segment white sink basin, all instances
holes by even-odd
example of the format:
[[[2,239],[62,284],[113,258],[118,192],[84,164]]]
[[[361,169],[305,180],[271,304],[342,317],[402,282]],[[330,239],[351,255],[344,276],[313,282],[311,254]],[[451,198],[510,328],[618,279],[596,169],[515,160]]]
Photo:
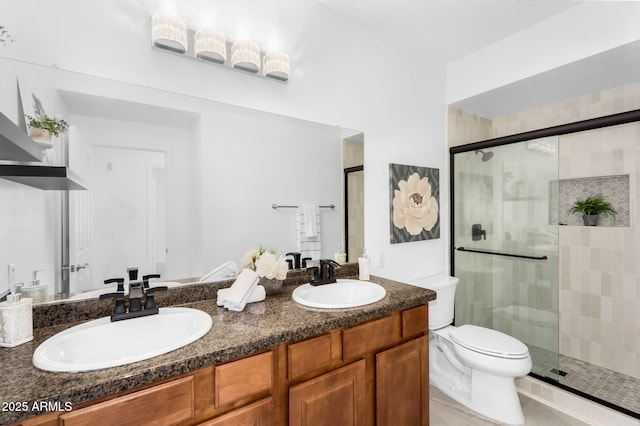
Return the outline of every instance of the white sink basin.
[[[33,355],[33,364],[42,370],[61,372],[76,372],[94,370],[128,364],[163,354],[182,347],[204,336],[212,327],[212,319],[210,315],[197,309],[168,307],[159,309],[159,314],[143,317],[111,322],[109,317],[93,320],[67,329],[51,337],[38,346]]]
[[[351,308],[365,305],[377,302],[386,296],[386,290],[381,286],[372,282],[346,279],[338,279],[337,283],[315,286],[309,284],[305,284],[296,288],[293,292],[292,296],[294,301],[301,304],[309,307],[329,309],[346,308]]]

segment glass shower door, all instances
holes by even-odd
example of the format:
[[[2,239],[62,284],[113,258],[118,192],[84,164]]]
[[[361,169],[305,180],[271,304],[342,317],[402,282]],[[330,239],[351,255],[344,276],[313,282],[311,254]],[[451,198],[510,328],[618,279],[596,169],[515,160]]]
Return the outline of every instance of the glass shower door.
[[[452,274],[460,279],[456,294],[455,325],[474,324],[498,330],[514,337],[528,345],[533,360],[533,373],[543,377],[558,379],[559,328],[558,324],[559,292],[558,225],[557,200],[558,164],[557,137],[545,138],[453,154],[453,239]]]

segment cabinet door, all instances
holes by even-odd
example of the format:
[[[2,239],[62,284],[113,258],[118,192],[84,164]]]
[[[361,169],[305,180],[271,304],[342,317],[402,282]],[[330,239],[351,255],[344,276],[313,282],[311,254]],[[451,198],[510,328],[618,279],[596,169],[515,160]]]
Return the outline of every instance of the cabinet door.
[[[217,418],[201,424],[199,426],[270,426],[273,424],[272,419],[272,398],[269,397],[242,408],[237,409]]]
[[[421,337],[380,353],[376,355],[376,379],[377,397],[376,413],[378,426],[409,425],[428,425],[429,416],[428,409],[428,392],[429,388],[428,367],[428,340],[426,336]]]
[[[289,391],[289,426],[348,426],[363,425],[366,417],[365,368],[365,359],[354,363],[305,382],[299,385],[291,387]]]

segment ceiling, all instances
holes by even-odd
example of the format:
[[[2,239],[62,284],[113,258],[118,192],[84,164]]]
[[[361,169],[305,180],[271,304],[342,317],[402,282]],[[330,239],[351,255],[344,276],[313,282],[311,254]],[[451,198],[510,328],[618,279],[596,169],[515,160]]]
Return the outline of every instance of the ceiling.
[[[484,117],[493,119],[583,96],[639,82],[640,78],[640,40],[639,40],[566,65],[460,101],[449,105],[453,108]]]
[[[446,63],[455,60],[549,18],[581,3],[580,1],[551,1],[477,0],[316,0],[393,39],[407,43],[428,54],[439,55]]]

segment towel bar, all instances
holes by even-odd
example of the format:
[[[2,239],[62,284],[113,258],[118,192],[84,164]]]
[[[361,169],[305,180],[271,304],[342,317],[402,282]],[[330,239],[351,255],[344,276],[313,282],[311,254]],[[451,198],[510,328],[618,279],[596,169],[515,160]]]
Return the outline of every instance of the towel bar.
[[[296,205],[279,205],[274,203],[272,206],[273,209],[284,208],[298,208],[298,206]],[[334,203],[329,205],[321,205],[318,207],[323,208],[327,208],[334,209],[335,207]]]

